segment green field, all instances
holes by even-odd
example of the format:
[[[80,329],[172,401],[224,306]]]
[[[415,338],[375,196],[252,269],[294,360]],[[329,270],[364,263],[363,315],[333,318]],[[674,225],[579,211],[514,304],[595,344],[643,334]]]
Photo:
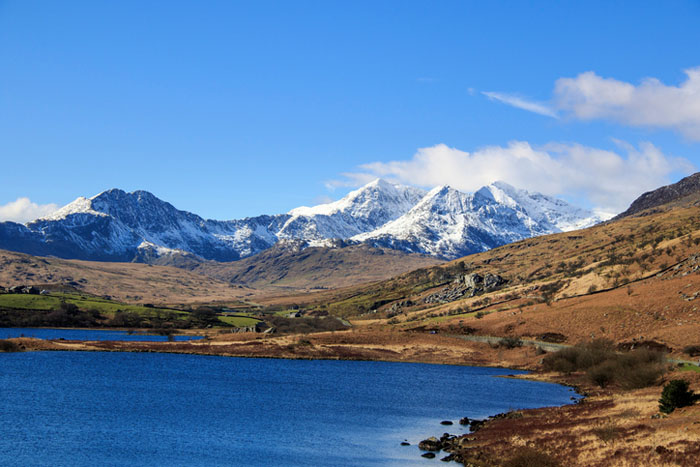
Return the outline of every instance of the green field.
[[[168,309],[126,304],[97,297],[92,297],[78,294],[58,293],[53,293],[49,295],[11,294],[0,294],[0,308],[5,308],[25,310],[34,310],[49,311],[58,310],[62,302],[70,303],[75,305],[82,310],[95,310],[108,317],[114,316],[118,311],[133,312],[146,317],[158,315],[160,313],[173,313],[186,315],[186,312]]]
[[[253,326],[260,322],[261,320],[255,318],[242,316],[219,316],[219,320],[225,323],[235,327],[244,327]]]
[[[700,366],[684,363],[686,364],[681,365],[679,369],[682,371],[700,372]]]

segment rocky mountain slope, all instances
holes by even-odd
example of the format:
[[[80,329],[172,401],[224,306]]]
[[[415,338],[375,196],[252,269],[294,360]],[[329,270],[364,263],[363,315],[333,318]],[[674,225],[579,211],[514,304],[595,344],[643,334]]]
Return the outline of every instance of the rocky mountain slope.
[[[664,186],[652,191],[643,194],[633,202],[627,210],[615,217],[621,218],[637,214],[643,211],[679,200],[685,197],[700,194],[700,173],[696,173],[682,179],[678,182],[670,185]]]
[[[281,240],[300,240],[309,246],[333,246],[336,239],[449,259],[484,250],[519,239],[592,225],[600,220],[587,211],[573,207],[560,200],[516,189],[504,183],[495,183],[472,194],[461,193],[448,187],[440,187],[426,193],[419,189],[375,180],[335,202],[312,207],[300,207],[281,215],[266,215],[230,221],[206,220],[195,214],[183,211],[145,191],[126,192],[113,188],[88,199],[82,197],[44,218],[22,225],[10,222],[0,223],[0,248],[37,255],[101,261],[138,261],[152,263],[159,258],[183,264],[189,264],[200,260],[233,261],[252,256],[268,249]]]
[[[485,251],[504,244],[530,237],[557,232],[567,231],[595,224],[600,220],[587,211],[572,206],[558,199],[517,189],[502,182],[497,182],[470,194],[465,194],[447,186],[439,187],[432,190],[406,214],[374,231],[358,235],[351,239],[379,246],[426,254],[447,259],[452,259],[474,253]]]

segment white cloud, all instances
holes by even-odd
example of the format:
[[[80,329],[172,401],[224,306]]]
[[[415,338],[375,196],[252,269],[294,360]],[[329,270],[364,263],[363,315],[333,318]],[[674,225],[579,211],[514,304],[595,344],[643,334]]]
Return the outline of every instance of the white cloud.
[[[645,78],[638,86],[610,78],[603,78],[591,71],[580,74],[574,78],[562,78],[556,81],[554,92],[554,98],[557,108],[569,113],[576,118],[584,120],[607,119],[633,126],[643,126],[675,129],[690,139],[700,142],[700,67],[684,70],[688,78],[678,86],[668,86],[654,78]]]
[[[45,216],[57,210],[59,206],[55,204],[49,204],[41,205],[31,202],[29,198],[23,197],[16,200],[17,201],[10,202],[4,205],[0,205],[0,221],[11,221],[21,223],[29,222],[43,216]]]
[[[684,70],[688,78],[677,86],[666,85],[655,78],[646,78],[638,85],[610,78],[604,78],[591,71],[582,73],[574,78],[561,78],[556,80],[551,103],[535,102],[515,95],[493,92],[482,92],[488,98],[531,112],[556,118],[560,113],[581,120],[589,120],[602,119],[615,121],[624,125],[673,129],[691,140],[700,141],[700,67]]]
[[[496,92],[482,92],[482,94],[492,100],[495,100],[512,106],[518,108],[549,117],[558,118],[556,111],[546,104],[530,100],[514,95]]]
[[[637,148],[625,143],[617,142],[623,153],[573,144],[552,143],[539,147],[534,147],[527,142],[516,141],[504,146],[489,146],[470,153],[449,147],[443,144],[419,149],[411,159],[398,161],[369,163],[360,166],[360,171],[344,174],[346,179],[329,183],[335,186],[356,186],[379,176],[397,182],[432,188],[441,185],[449,185],[460,190],[470,192],[495,181],[501,180],[520,188],[552,195],[586,201],[600,212],[613,213],[621,212],[640,194],[668,183],[670,175],[675,172],[688,173],[693,171],[693,166],[687,160],[667,156],[651,143],[643,143]]]

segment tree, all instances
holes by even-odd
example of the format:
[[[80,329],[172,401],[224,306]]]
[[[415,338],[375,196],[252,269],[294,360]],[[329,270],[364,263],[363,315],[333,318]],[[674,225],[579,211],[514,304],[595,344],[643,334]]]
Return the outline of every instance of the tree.
[[[659,408],[662,413],[671,413],[677,408],[692,405],[696,397],[691,389],[689,389],[689,383],[685,380],[673,380],[664,386],[661,397],[659,401]]]

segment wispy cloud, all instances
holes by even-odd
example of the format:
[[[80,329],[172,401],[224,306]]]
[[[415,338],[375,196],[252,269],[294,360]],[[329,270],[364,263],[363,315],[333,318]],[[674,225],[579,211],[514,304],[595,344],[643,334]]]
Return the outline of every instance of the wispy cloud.
[[[581,120],[606,119],[632,126],[642,126],[668,128],[678,131],[691,140],[700,141],[700,67],[685,70],[687,79],[677,86],[666,85],[655,78],[646,78],[638,85],[609,78],[604,78],[591,71],[579,74],[576,78],[561,78],[555,82],[554,95],[555,103],[558,108]]]
[[[28,222],[49,214],[57,210],[59,206],[55,204],[47,204],[41,205],[31,202],[29,198],[23,197],[16,200],[0,206],[0,221],[12,221],[20,223]]]
[[[534,101],[515,95],[497,92],[482,92],[482,94],[492,100],[498,101],[514,107],[518,108],[538,114],[554,118],[558,118],[557,113],[551,107],[544,103]]]
[[[700,67],[685,70],[686,80],[676,86],[665,84],[655,78],[645,78],[638,85],[610,78],[603,78],[592,71],[584,72],[573,78],[564,77],[557,80],[554,85],[553,96],[550,103],[537,102],[517,95],[495,92],[481,92],[490,99],[538,114],[555,118],[566,116],[581,120],[608,120],[631,126],[672,129],[682,134],[687,138],[694,141],[700,141]]]
[[[577,144],[551,143],[537,148],[524,141],[514,141],[505,146],[489,146],[470,153],[441,144],[419,149],[410,159],[387,162],[375,162],[362,165],[359,171],[345,174],[342,180],[329,183],[333,186],[356,186],[378,177],[382,177],[397,182],[432,188],[439,185],[448,185],[464,191],[472,191],[500,179],[517,187],[548,194],[586,201],[600,212],[612,214],[621,212],[641,193],[670,182],[670,176],[675,173],[687,174],[694,170],[693,165],[685,159],[668,156],[651,143],[643,143],[636,147],[622,142],[618,143],[619,151],[604,150]]]

